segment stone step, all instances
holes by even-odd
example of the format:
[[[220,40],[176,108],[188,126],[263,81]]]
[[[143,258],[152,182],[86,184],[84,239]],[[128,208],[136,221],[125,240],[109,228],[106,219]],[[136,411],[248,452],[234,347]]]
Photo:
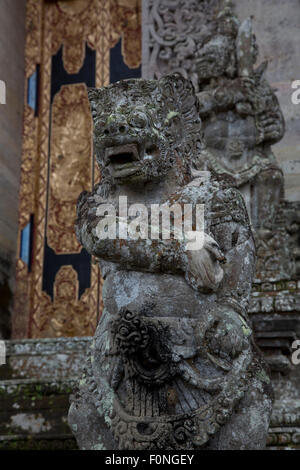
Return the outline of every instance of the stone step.
[[[75,387],[78,382],[78,377],[62,381],[56,380],[44,380],[32,379],[4,380],[0,381],[0,450],[21,449],[51,449],[55,450],[64,449],[76,449],[77,446],[67,422],[67,416],[69,405],[69,395]]]
[[[67,417],[69,406],[69,396],[81,376],[84,359],[91,338],[61,338],[57,339],[49,339],[6,341],[6,364],[0,367],[0,449],[48,449],[52,450],[67,449],[76,449],[77,446],[67,422]]]
[[[48,339],[9,341],[5,341],[6,349],[6,364],[0,367],[0,380],[21,379],[28,379],[32,378],[41,379],[62,380],[71,377],[79,377],[81,374],[82,366],[86,351],[91,341],[91,337],[83,337],[81,338],[70,338]]]

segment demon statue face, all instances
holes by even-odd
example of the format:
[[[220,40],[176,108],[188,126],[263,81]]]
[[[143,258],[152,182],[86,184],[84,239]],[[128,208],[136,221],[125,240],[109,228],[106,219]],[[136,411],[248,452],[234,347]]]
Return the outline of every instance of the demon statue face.
[[[199,127],[200,119],[194,99],[191,94],[191,84],[179,77],[173,78],[169,77],[158,82],[146,82],[142,83],[138,80],[131,80],[120,82],[117,86],[112,85],[104,89],[88,91],[91,104],[95,127],[95,145],[98,163],[103,177],[112,183],[125,184],[134,184],[163,178],[174,165],[176,159],[179,155],[187,172],[189,167],[188,163],[191,153],[195,153],[199,137]]]
[[[196,170],[201,144],[201,125],[196,96],[191,83],[174,74],[158,81],[132,80],[119,82],[104,89],[89,92],[95,127],[95,141],[98,163],[102,173],[101,183],[90,193],[83,192],[78,201],[76,231],[79,240],[89,253],[98,258],[104,282],[102,293],[104,308],[86,363],[86,368],[77,392],[73,395],[69,415],[69,422],[81,449],[157,449],[233,449],[264,448],[272,404],[270,381],[263,362],[254,342],[247,311],[255,261],[255,249],[246,209],[241,195],[221,178],[217,180],[210,173]],[[103,223],[102,208],[110,206],[115,214],[114,221],[129,223],[132,214],[121,213],[120,196],[126,196],[130,208],[135,207],[137,215],[146,209],[147,219],[153,207],[179,209],[179,228],[184,228],[186,220],[180,209],[188,207],[196,214],[199,207],[203,208],[202,243],[191,249],[188,236],[175,237],[174,218],[169,214],[172,235],[165,237],[151,215],[149,229],[143,236],[139,227],[120,238],[99,235],[99,224]]]
[[[235,56],[233,53],[233,48],[230,40],[225,36],[218,35],[206,43],[196,52],[195,65],[195,69],[199,82],[222,76],[226,74],[231,75],[235,67]]]

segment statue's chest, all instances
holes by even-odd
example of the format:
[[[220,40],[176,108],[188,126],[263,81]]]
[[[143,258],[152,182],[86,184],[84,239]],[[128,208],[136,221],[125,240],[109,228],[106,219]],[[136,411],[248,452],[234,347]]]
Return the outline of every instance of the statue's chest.
[[[147,311],[149,315],[156,317],[191,318],[198,318],[206,313],[209,306],[215,299],[214,294],[208,295],[203,295],[195,291],[188,285],[183,276],[178,275],[156,274],[120,270],[108,275],[105,281],[103,289],[103,298],[105,309],[113,316],[117,316],[122,308],[132,309],[136,312],[142,312]]]

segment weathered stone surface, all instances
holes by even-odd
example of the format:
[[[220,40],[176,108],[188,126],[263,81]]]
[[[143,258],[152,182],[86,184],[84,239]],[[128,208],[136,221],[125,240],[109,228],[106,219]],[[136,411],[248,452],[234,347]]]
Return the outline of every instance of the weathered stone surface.
[[[67,417],[69,405],[69,395],[78,382],[82,373],[83,358],[92,338],[63,338],[59,339],[6,341],[6,365],[0,365],[0,449],[32,449],[36,450],[41,449],[53,450],[66,449],[77,449],[76,443],[67,422]]]
[[[266,440],[272,404],[270,380],[263,360],[255,346],[247,312],[255,261],[254,244],[243,199],[237,190],[230,188],[225,178],[216,179],[209,173],[196,171],[202,143],[198,103],[191,83],[178,75],[155,81],[132,80],[121,82],[100,90],[91,90],[89,94],[95,127],[95,145],[103,182],[91,193],[82,193],[78,203],[77,236],[88,251],[99,258],[104,280],[103,295],[104,311],[95,335],[80,385],[72,400],[68,421],[82,449],[237,449],[264,448]],[[187,239],[146,240],[130,235],[127,240],[112,240],[97,237],[97,227],[102,218],[96,213],[102,202],[117,207],[120,195],[128,197],[128,203],[143,203],[148,207],[155,203],[204,204],[204,247],[194,252],[186,249]]]
[[[57,450],[61,449],[76,448],[76,444],[73,439],[67,421],[67,413],[70,391],[75,385],[74,380],[59,381],[55,380],[50,381],[39,379],[24,379],[20,380],[0,381],[0,450],[19,449],[21,450],[32,449],[36,450],[40,449]]]
[[[70,338],[68,342],[68,347],[64,347],[65,340],[59,339],[47,340],[45,351],[42,345],[45,341],[34,340],[14,341],[12,345],[10,341],[6,342],[8,354],[7,359],[10,363],[10,355],[20,354],[31,355],[30,361],[36,374],[30,381],[23,379],[8,380],[12,375],[12,369],[10,375],[6,374],[4,366],[0,367],[1,376],[0,391],[1,408],[5,413],[1,414],[0,427],[6,431],[0,435],[0,449],[10,450],[25,449],[39,449],[52,450],[77,448],[70,427],[65,427],[69,405],[68,397],[70,390],[74,390],[83,372],[83,362],[82,358],[84,353],[81,340]],[[290,371],[291,381],[286,382],[286,376],[282,376],[275,372],[273,384],[276,399],[275,399],[268,438],[268,445],[272,448],[296,448],[299,444],[300,425],[299,411],[295,405],[298,395],[299,385],[296,381],[295,374],[297,368],[294,366],[295,371]],[[38,363],[45,363],[49,353],[54,351],[66,353],[76,358],[78,366],[70,372],[69,366],[63,372],[62,368],[58,379],[55,361],[50,361],[47,370],[48,379],[39,380]],[[27,423],[36,423],[35,416],[39,418],[38,422],[41,423],[41,415],[44,419],[43,424],[48,421],[48,410],[56,410],[51,423],[51,431],[44,433],[32,433],[30,429],[22,429],[11,426],[17,422],[22,425],[24,417],[24,428]],[[88,349],[93,338],[84,338],[84,343]],[[253,324],[255,331],[259,324],[259,320]],[[14,374],[15,378],[19,376],[18,370]],[[73,376],[71,382],[67,377]],[[31,420],[27,420],[29,414]],[[274,328],[270,324],[270,329]]]
[[[18,379],[63,380],[80,376],[82,368],[82,358],[86,353],[89,346],[90,338],[63,338],[54,340],[52,339],[30,340],[6,341],[6,364],[0,367],[0,380],[6,380]]]

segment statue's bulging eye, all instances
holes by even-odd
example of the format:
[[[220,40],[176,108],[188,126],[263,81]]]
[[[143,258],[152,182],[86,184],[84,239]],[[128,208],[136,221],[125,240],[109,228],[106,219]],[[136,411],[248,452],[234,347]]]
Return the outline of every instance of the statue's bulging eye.
[[[179,115],[174,113],[172,116],[170,112],[170,114],[165,120],[165,125],[168,127],[176,127],[181,125],[179,124],[181,124]]]
[[[148,119],[146,114],[142,112],[138,111],[135,111],[130,117],[130,124],[134,127],[141,128],[141,129],[146,127],[148,123]]]
[[[101,118],[97,118],[99,119],[95,119],[95,131],[99,133],[103,133],[105,128],[106,120],[107,119]]]

